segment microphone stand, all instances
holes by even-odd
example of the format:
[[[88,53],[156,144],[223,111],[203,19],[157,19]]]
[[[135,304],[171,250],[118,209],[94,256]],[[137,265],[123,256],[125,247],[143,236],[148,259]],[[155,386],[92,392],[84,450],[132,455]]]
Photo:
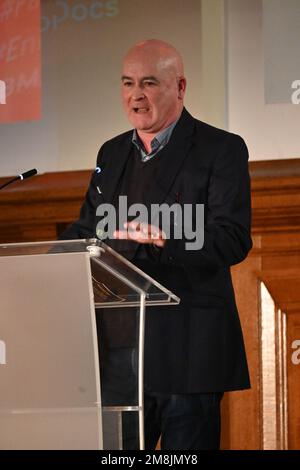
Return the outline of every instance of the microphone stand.
[[[37,174],[37,170],[35,168],[24,173],[19,175],[8,181],[2,185],[0,186],[0,190],[2,190],[2,189],[16,181],[20,180],[18,179],[22,180],[26,179]]]

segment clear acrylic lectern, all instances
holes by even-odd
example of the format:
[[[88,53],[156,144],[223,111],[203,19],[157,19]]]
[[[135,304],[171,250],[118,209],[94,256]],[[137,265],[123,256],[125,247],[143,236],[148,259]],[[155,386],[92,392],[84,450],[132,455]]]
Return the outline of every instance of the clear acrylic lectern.
[[[180,300],[173,294],[98,239],[0,245],[0,449],[144,449],[143,397],[143,356],[145,312],[147,306],[177,304]]]

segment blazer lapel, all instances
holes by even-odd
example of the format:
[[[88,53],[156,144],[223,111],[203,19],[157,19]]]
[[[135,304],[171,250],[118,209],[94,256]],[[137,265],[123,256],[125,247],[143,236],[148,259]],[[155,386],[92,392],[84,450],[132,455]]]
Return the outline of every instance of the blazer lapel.
[[[173,185],[175,180],[181,169],[193,143],[191,136],[194,131],[194,118],[184,109],[181,117],[173,131],[170,141],[164,149],[164,154],[160,164],[159,175],[158,179],[154,182],[151,190],[147,196],[145,203],[149,207],[151,203],[162,204],[165,200]]]

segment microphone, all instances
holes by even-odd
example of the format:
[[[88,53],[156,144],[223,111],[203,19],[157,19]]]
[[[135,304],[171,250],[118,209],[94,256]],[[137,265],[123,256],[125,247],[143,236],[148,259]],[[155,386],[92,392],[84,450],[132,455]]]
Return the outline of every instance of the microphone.
[[[21,180],[23,180],[35,175],[38,173],[37,170],[38,169],[32,169],[30,170],[25,172],[12,179],[0,186],[0,190],[12,183],[20,179]]]

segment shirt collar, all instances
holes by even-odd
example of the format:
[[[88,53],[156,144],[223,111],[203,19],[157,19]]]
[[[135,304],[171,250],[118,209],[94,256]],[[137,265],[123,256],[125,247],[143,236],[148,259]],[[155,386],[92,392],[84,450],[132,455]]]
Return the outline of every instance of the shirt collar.
[[[161,131],[155,136],[151,142],[151,151],[148,155],[151,156],[156,153],[167,144],[176,125],[179,119],[179,117],[177,120],[172,123],[166,128]],[[145,155],[147,155],[144,146],[140,138],[139,137],[136,129],[135,128],[133,132],[132,143]]]

